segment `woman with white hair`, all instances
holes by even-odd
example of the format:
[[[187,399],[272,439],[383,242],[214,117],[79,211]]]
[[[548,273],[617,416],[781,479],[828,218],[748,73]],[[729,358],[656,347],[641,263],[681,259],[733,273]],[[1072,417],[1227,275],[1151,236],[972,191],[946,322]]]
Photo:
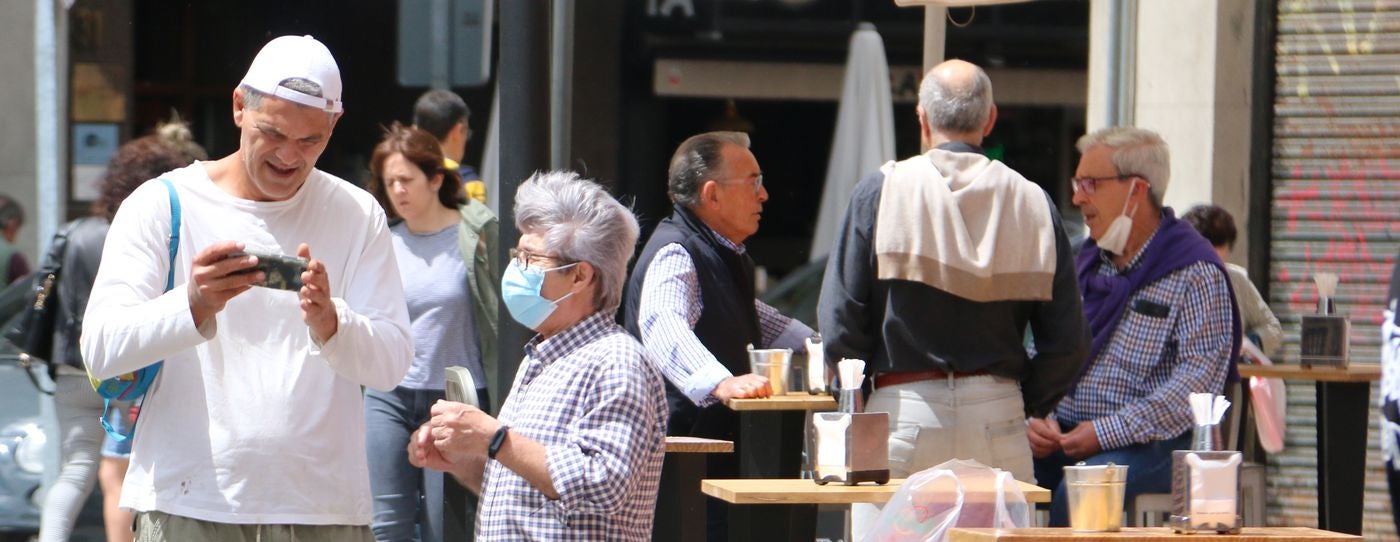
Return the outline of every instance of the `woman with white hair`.
[[[413,464],[447,472],[482,496],[475,529],[477,540],[569,539],[649,541],[662,461],[667,412],[661,376],[644,356],[642,346],[614,321],[629,261],[639,233],[635,217],[600,186],[571,172],[555,171],[535,174],[518,188],[514,215],[521,235],[501,281],[502,298],[514,320],[539,333],[528,343],[511,390],[496,419],[469,405],[442,401],[432,408],[433,418],[417,430],[407,449]]]

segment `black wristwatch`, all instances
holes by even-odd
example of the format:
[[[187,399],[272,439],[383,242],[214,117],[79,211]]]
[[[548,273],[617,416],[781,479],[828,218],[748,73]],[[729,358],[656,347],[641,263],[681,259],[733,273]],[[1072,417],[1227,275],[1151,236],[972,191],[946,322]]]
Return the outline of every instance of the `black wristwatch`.
[[[509,426],[502,424],[495,433],[488,445],[487,454],[490,459],[494,460],[496,457],[500,449],[504,443],[509,430]]]

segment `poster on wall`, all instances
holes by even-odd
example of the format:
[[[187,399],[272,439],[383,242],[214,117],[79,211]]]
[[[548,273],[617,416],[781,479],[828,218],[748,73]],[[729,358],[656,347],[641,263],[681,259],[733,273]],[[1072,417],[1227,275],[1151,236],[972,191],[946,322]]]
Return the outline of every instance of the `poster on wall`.
[[[119,146],[119,123],[74,123],[72,130],[72,184],[69,199],[80,201],[95,201],[100,193],[98,187],[109,161]]]

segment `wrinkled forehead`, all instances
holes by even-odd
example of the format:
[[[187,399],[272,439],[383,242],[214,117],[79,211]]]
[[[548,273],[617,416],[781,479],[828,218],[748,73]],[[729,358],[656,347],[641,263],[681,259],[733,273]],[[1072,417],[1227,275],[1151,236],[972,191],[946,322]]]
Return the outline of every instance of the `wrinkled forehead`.
[[[291,139],[302,139],[316,137],[328,139],[332,131],[332,123],[334,116],[320,109],[299,104],[271,96],[264,96],[256,109],[247,109],[252,114],[254,127],[261,130],[272,130]]]

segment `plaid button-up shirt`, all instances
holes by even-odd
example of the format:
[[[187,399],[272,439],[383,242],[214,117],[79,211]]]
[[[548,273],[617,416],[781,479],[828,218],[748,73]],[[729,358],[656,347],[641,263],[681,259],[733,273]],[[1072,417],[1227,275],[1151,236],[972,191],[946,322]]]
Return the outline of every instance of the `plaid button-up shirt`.
[[[1187,396],[1194,392],[1222,393],[1227,375],[1232,347],[1232,300],[1225,274],[1209,262],[1195,262],[1133,292],[1115,332],[1078,383],[1073,394],[1064,398],[1055,413],[1062,422],[1075,423],[1092,420],[1099,442],[1105,451],[1134,444],[1175,438],[1194,426]],[[1103,252],[1097,272],[1101,276],[1116,276],[1138,266],[1152,239],[1121,272]],[[1143,308],[1154,306],[1165,308],[1165,312]]]
[[[667,406],[661,377],[645,356],[639,343],[613,321],[613,315],[600,311],[545,341],[536,336],[525,347],[526,355],[498,419],[515,433],[539,442],[545,447],[549,474],[560,499],[550,500],[521,477],[496,461],[487,461],[476,528],[477,540],[650,540],[655,504],[663,459]]]

